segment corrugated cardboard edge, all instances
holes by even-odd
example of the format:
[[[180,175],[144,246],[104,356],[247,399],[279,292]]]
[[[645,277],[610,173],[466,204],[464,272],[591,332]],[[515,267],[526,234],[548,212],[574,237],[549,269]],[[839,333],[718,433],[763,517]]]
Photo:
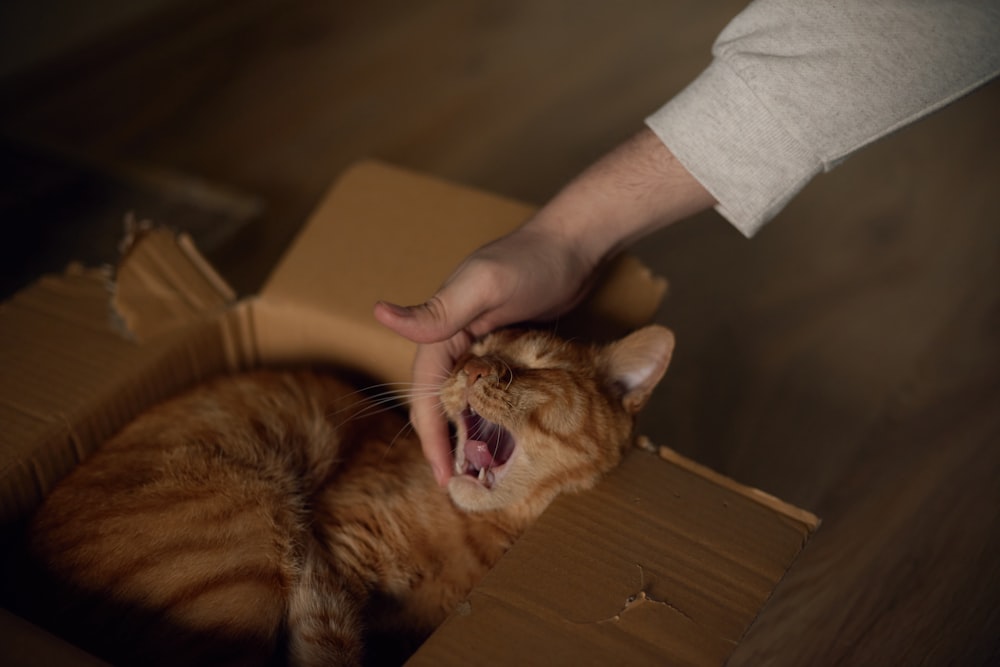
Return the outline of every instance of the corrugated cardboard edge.
[[[704,479],[741,495],[776,513],[804,526],[806,530],[802,545],[803,550],[809,540],[822,524],[822,519],[811,512],[786,502],[759,489],[742,484],[677,452],[669,447],[662,445],[654,448],[659,457]],[[749,631],[772,598],[775,590],[801,555],[801,549],[794,559],[788,563],[784,573],[745,629],[743,636]]]
[[[129,217],[126,221],[126,234],[120,246],[121,257],[111,284],[111,304],[123,334],[141,341],[188,325],[199,319],[217,314],[233,304],[237,298],[235,292],[200,253],[189,236],[146,221],[138,222]]]
[[[662,457],[655,448],[637,447],[591,491],[559,496],[409,661],[415,665],[516,664],[529,654],[539,663],[594,665],[617,664],[722,665],[758,616],[813,534],[812,516],[779,511],[736,482],[705,471],[679,455]]]
[[[672,463],[704,478],[718,485],[740,494],[776,512],[805,525],[811,533],[816,531],[821,524],[821,519],[811,512],[790,504],[772,495],[758,489],[744,485],[701,464],[680,454],[667,446],[658,446],[657,451],[660,457]]]

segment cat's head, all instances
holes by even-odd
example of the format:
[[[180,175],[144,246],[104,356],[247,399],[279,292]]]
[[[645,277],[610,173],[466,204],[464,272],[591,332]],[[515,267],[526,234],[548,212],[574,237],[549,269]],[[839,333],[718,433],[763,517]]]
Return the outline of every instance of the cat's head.
[[[605,473],[617,465],[633,439],[634,416],[643,407],[667,368],[674,345],[673,333],[661,326],[649,326],[604,347],[564,341],[542,332],[505,330],[496,332],[473,344],[444,383],[441,394],[444,408],[456,431],[455,470],[447,488],[455,504],[468,512],[518,508],[527,513],[540,512],[558,492],[590,488]]]

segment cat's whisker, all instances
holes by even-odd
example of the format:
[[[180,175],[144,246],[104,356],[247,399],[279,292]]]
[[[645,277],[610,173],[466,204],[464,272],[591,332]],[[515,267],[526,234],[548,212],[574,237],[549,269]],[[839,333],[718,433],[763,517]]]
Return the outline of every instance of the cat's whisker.
[[[357,412],[351,415],[339,425],[345,424],[353,420],[373,416],[400,408],[405,406],[391,398],[387,398],[380,401],[359,401],[350,407],[355,407],[360,405],[364,406]],[[439,398],[430,408],[439,411],[442,415],[446,414],[444,403],[440,398],[437,392],[426,396],[435,397]]]
[[[375,404],[365,401],[359,401],[339,410],[327,414],[328,419],[344,415],[344,414],[352,410],[355,411],[343,417],[338,423],[340,426],[360,417],[381,412],[390,411],[397,407],[392,403],[380,404]]]
[[[394,396],[387,396],[378,400],[364,400],[358,401],[342,409],[329,414],[330,417],[336,416],[353,409],[357,411],[348,416],[338,424],[341,425],[348,423],[353,420],[372,416],[386,412],[402,409],[406,404]],[[429,393],[425,395],[430,397],[438,395]]]
[[[480,421],[476,423],[475,433],[470,432],[469,436],[471,439],[478,440],[482,441],[484,433],[488,433],[487,429],[486,422]]]
[[[382,456],[381,461],[384,462],[397,440],[404,436],[404,435],[408,429],[413,429],[412,425],[408,420],[396,433],[386,446]]]
[[[438,393],[440,390],[440,386],[427,384],[423,385],[407,384],[395,389],[389,389],[384,391],[372,393],[366,391],[365,396],[369,398],[378,398],[384,396],[395,396],[413,394],[417,394]]]
[[[374,405],[395,404],[402,407],[409,399],[435,397],[439,392],[437,388],[421,390],[409,389],[403,389],[388,391],[369,397],[365,397],[329,414],[336,415],[353,409],[361,405]]]
[[[356,412],[350,415],[340,423],[344,424],[354,420],[359,419],[397,410],[403,407],[394,401],[387,400],[382,402],[359,404],[363,406]]]
[[[385,392],[367,397],[368,400],[381,400],[386,398],[390,398],[402,400],[414,398],[421,398],[431,396],[437,396],[440,392],[440,388],[429,388],[425,389],[402,389],[389,392]]]
[[[428,407],[432,410],[439,412],[443,416],[447,417],[447,412],[444,401],[439,399]]]
[[[398,381],[396,382],[387,382],[370,385],[345,394],[345,398],[356,396],[378,396],[388,393],[401,392],[414,389],[418,390],[439,391],[440,385],[432,383],[419,383]],[[390,389],[386,391],[374,391],[388,387],[398,387],[398,389]]]
[[[442,363],[439,363],[439,367],[438,369],[440,373],[440,382],[443,383],[451,376],[454,369],[449,367]]]
[[[514,373],[512,367],[505,361],[501,359],[501,362],[506,369],[508,378],[508,382],[504,390],[507,391],[510,387],[513,382],[514,377]]]
[[[384,408],[380,410],[373,410],[369,412],[361,412],[349,416],[341,421],[335,423],[334,427],[338,429],[343,427],[347,424],[357,419],[375,416],[381,413],[392,411],[392,408]]]

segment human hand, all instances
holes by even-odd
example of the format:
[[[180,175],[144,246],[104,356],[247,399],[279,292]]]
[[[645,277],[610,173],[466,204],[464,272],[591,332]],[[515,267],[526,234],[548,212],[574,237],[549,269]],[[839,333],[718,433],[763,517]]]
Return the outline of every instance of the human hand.
[[[438,387],[450,372],[454,364],[476,338],[502,326],[517,322],[555,317],[572,308],[582,297],[594,266],[577,253],[575,242],[533,220],[471,254],[433,296],[423,304],[408,307],[382,302],[377,303],[374,312],[377,320],[399,334],[419,344],[413,367],[413,381],[416,388]],[[439,484],[444,485],[452,474],[452,458],[447,426],[435,395],[417,390],[411,404],[411,420]]]
[[[714,205],[714,199],[649,129],[643,129],[572,180],[528,222],[504,237],[477,250],[464,261],[433,297],[418,306],[404,307],[382,302],[375,305],[375,319],[418,345],[412,377],[419,394],[411,403],[411,420],[439,484],[445,484],[453,472],[446,422],[437,407],[437,398],[422,390],[438,387],[474,339],[506,324],[556,317],[581,301],[598,266],[630,243],[652,231]]]

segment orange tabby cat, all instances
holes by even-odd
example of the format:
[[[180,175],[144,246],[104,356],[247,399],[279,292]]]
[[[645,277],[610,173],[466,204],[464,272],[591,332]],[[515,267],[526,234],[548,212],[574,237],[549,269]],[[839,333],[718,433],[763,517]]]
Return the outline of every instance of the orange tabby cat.
[[[95,453],[54,490],[31,524],[28,544],[34,562],[44,569],[53,589],[37,593],[47,612],[63,621],[58,631],[118,662],[145,664],[356,664],[367,656],[363,637],[386,637],[409,631],[423,638],[446,616],[559,492],[586,489],[619,462],[632,439],[633,419],[666,369],[674,343],[670,331],[653,325],[605,347],[566,343],[541,332],[498,332],[475,344],[440,388],[443,409],[456,428],[455,473],[446,491],[437,486],[403,417],[383,411],[338,379],[312,372],[259,371],[217,378],[146,412]]]

